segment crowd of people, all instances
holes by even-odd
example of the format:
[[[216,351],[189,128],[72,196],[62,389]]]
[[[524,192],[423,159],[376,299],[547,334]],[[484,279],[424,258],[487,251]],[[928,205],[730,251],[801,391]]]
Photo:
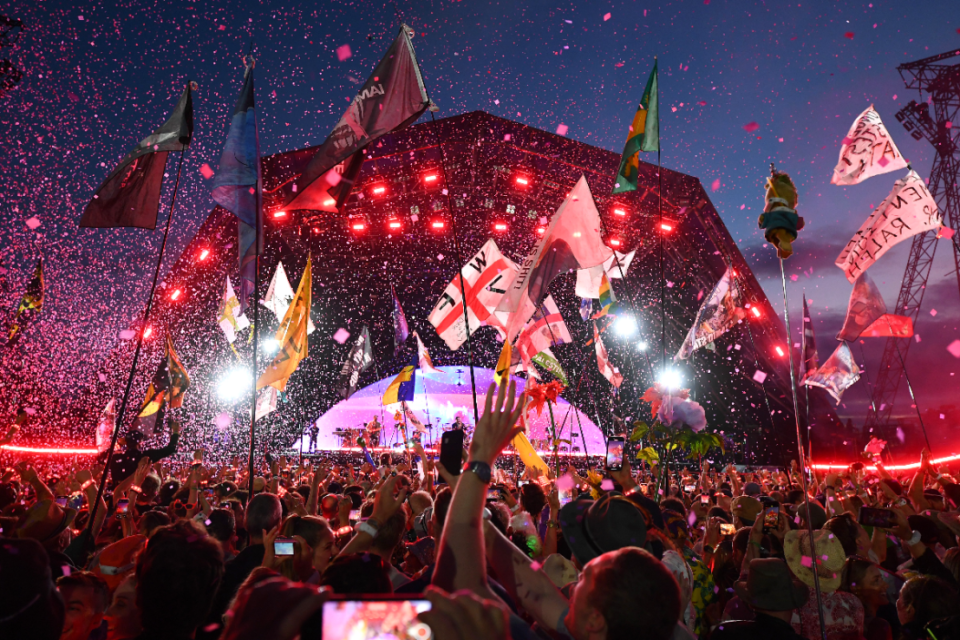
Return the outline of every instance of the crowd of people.
[[[618,469],[556,469],[513,476],[496,468],[502,451],[518,432],[519,410],[512,385],[490,390],[462,469],[446,469],[422,449],[360,465],[297,465],[280,458],[256,470],[252,483],[242,463],[207,467],[199,450],[191,463],[175,468],[167,457],[176,450],[180,426],[173,424],[171,444],[161,449],[141,449],[137,438],[129,437],[106,473],[102,467],[57,469],[20,460],[5,469],[0,484],[0,636],[5,640],[241,639],[424,638],[426,625],[436,640],[553,638],[561,640],[819,638],[871,640],[960,638],[960,484],[924,452],[918,468],[897,476],[878,463],[809,477],[805,496],[801,469],[749,472],[709,467],[632,470],[628,460]],[[332,601],[427,600],[416,612],[416,623],[381,636],[369,626],[333,629],[322,619]]]

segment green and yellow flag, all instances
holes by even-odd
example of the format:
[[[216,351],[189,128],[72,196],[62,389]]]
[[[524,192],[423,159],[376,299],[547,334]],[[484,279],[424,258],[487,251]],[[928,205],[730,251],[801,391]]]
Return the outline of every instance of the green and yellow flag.
[[[639,168],[639,152],[660,151],[658,105],[658,78],[657,63],[655,59],[654,67],[647,82],[646,87],[630,128],[612,193],[616,194],[637,189],[637,179]]]
[[[276,339],[280,342],[280,351],[258,380],[256,386],[258,390],[270,385],[283,393],[290,377],[297,368],[300,361],[308,356],[308,342],[307,331],[311,306],[311,284],[312,280],[311,259],[309,256],[294,299],[287,309],[276,335]]]
[[[42,258],[38,263],[34,275],[27,288],[16,312],[8,337],[8,342],[12,342],[18,337],[21,332],[21,315],[27,312],[35,312],[38,314],[42,312],[44,293],[44,284],[42,262]]]

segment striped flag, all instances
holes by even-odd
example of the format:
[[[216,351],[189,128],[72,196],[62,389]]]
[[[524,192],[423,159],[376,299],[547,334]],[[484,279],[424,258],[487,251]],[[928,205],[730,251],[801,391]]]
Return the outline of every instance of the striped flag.
[[[630,127],[612,194],[636,190],[639,170],[639,152],[659,151],[658,78],[657,62],[656,61],[648,79],[642,98]]]
[[[601,310],[592,317],[595,319],[608,315],[614,316],[618,314],[619,310],[616,304],[616,297],[609,280],[606,274],[603,273],[599,290],[599,298]]]
[[[416,331],[413,334],[416,339],[419,364],[419,368],[428,373],[443,373],[443,371],[433,366],[432,360],[425,346]]]
[[[598,366],[601,372],[604,376],[614,387],[619,388],[623,381],[623,377],[617,368],[610,363],[606,349],[602,342],[596,323],[594,321],[594,343],[598,362]]]

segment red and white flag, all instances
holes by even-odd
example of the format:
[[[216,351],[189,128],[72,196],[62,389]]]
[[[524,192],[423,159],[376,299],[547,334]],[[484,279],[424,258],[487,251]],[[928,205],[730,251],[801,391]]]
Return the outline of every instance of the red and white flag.
[[[852,290],[843,327],[837,336],[838,340],[851,342],[861,337],[911,337],[913,333],[913,325],[910,317],[888,314],[886,305],[876,285],[866,273],[862,273],[857,279]]]
[[[443,373],[442,370],[438,369],[433,365],[432,360],[425,346],[416,331],[412,332],[416,339],[418,351],[419,365],[420,369],[428,373]]]
[[[589,269],[585,269],[577,271],[576,295],[581,298],[599,298],[601,282],[604,274],[609,279],[621,279],[625,277],[635,255],[636,249],[625,254],[615,250],[613,255],[601,265]]]
[[[115,404],[115,399],[111,399],[106,406],[100,416],[98,423],[96,434],[96,447],[99,453],[103,453],[109,449],[116,423]]]
[[[891,248],[898,243],[915,235],[930,230],[938,230],[942,224],[942,216],[935,201],[923,181],[916,172],[911,169],[904,178],[897,181],[889,195],[870,215],[841,252],[834,264],[842,269],[851,283]]]
[[[517,337],[516,345],[521,361],[528,364],[535,355],[555,345],[569,343],[573,341],[557,306],[552,297],[549,294],[543,303]]]
[[[877,111],[872,104],[856,119],[842,143],[838,163],[835,168],[831,183],[837,185],[855,185],[870,177],[904,168],[908,165],[887,131]]]
[[[585,177],[583,175],[558,209],[540,242],[519,268],[517,276],[500,302],[496,311],[509,313],[506,327],[507,339],[513,341],[550,291],[549,286],[556,277],[571,270],[588,269],[605,263],[613,254],[612,249],[605,245],[602,238],[600,217]]]
[[[606,349],[602,342],[596,323],[594,321],[594,341],[598,364],[599,369],[604,376],[614,387],[619,388],[623,381],[623,377],[617,368],[610,363]]]
[[[475,256],[461,269],[460,273],[446,288],[428,318],[448,347],[455,351],[466,341],[467,335],[464,319],[464,297],[461,291],[461,276],[466,297],[466,306],[471,336],[481,326],[494,326],[503,332],[504,326],[494,312],[517,273],[517,265],[501,253],[494,240],[490,238]]]

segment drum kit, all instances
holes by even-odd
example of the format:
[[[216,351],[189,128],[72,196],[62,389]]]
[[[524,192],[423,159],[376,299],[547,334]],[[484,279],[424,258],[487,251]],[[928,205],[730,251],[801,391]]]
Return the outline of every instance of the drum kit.
[[[380,443],[380,430],[370,432],[367,427],[367,423],[361,423],[359,427],[333,430],[333,434],[339,438],[341,448],[359,447],[359,438],[364,437],[368,446],[377,447]],[[470,441],[474,428],[461,422],[451,422],[441,425],[442,432],[447,432],[461,428],[464,432],[464,440],[465,446],[469,446]],[[411,428],[410,436],[414,442],[428,446],[433,446],[433,424],[425,424],[430,432],[424,433]],[[425,438],[428,442],[422,442]]]

